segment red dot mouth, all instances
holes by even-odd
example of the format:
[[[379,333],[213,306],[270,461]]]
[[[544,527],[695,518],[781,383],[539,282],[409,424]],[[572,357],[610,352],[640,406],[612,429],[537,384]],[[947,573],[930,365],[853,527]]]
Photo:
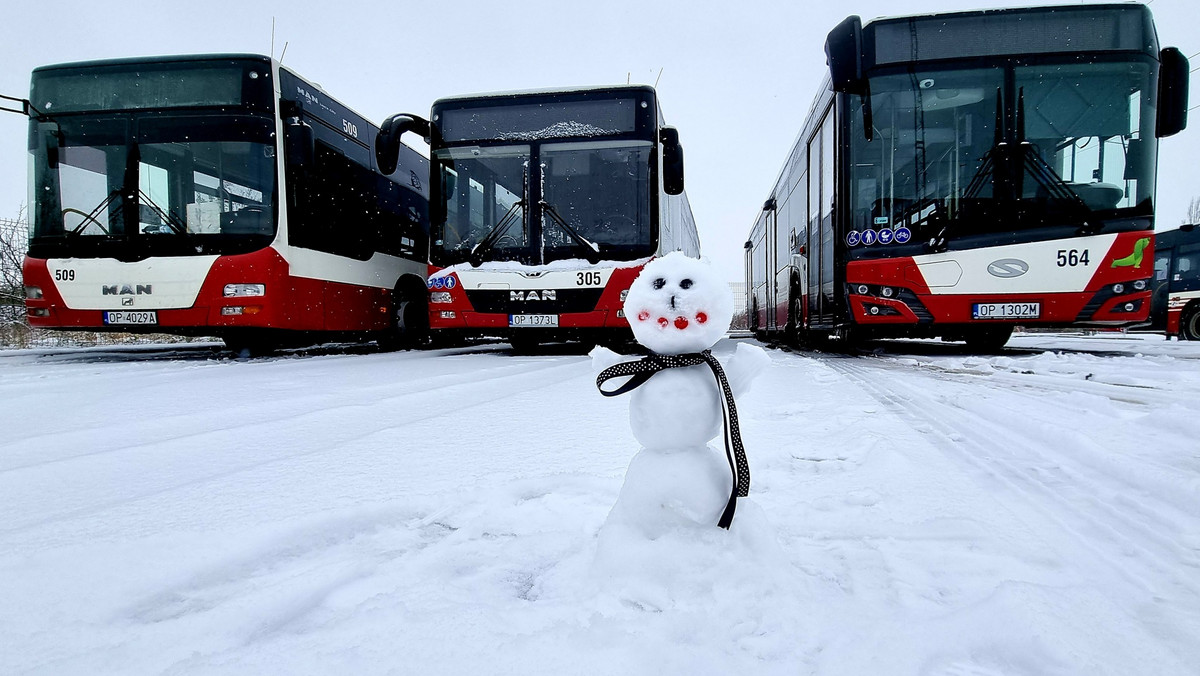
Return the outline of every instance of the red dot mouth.
[[[646,321],[650,315],[648,311],[644,310],[638,313],[637,318],[640,321]]]
[[[659,317],[657,321],[658,321],[658,323],[661,327],[665,328],[669,325],[669,321],[664,317]]]
[[[689,324],[687,318],[680,316],[675,319],[674,322],[675,327],[680,330],[686,329]]]
[[[708,319],[707,314],[703,312],[699,312],[696,316],[696,321],[701,324],[706,323]]]

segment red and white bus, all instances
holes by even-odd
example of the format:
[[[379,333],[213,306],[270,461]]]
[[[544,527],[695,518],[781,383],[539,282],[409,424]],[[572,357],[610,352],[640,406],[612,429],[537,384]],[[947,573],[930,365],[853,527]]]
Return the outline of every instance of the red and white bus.
[[[377,153],[382,170],[389,170],[400,135],[409,130],[422,134],[431,146],[430,211],[429,323],[435,334],[478,334],[504,337],[520,350],[548,341],[624,342],[632,336],[621,309],[626,290],[650,257],[677,250],[699,256],[699,240],[683,184],[683,155],[675,129],[664,125],[655,90],[647,86],[620,86],[452,97],[435,101],[428,121],[413,115],[396,115],[383,123]]]
[[[1158,232],[1156,237],[1154,290],[1150,328],[1186,340],[1200,340],[1200,231],[1195,224],[1185,224],[1176,229]]]
[[[1003,346],[1016,326],[1127,326],[1145,322],[1150,310],[1157,138],[1176,133],[1186,125],[1188,64],[1178,49],[1159,49],[1149,10],[1134,3],[978,11],[882,19],[864,25],[852,16],[832,31],[826,43],[830,72],[745,246],[751,328],[764,337],[784,337],[801,343],[815,337],[941,337],[988,349]]]
[[[233,349],[257,349],[343,337],[375,337],[394,344],[414,338],[412,328],[423,326],[427,253],[427,161],[405,146],[398,155],[402,169],[391,179],[376,170],[372,148],[377,127],[267,56],[204,55],[86,62],[42,67],[33,71],[30,100],[24,103],[30,122],[30,241],[23,269],[29,323],[40,328],[220,336]]]

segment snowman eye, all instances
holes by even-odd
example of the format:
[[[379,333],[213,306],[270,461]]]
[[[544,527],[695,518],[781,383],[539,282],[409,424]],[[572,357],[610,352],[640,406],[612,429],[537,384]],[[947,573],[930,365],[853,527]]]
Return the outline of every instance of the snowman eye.
[[[688,289],[693,285],[693,281],[686,278],[680,281],[679,285],[681,289]]]
[[[652,283],[652,287],[656,290],[660,290],[664,287],[666,283],[665,279],[660,277],[655,279]]]

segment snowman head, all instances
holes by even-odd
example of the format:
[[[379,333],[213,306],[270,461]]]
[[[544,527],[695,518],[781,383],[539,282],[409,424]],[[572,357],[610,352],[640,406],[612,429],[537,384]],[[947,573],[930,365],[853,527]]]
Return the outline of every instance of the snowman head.
[[[725,334],[732,320],[733,308],[732,292],[727,283],[719,277],[708,263],[687,256],[679,251],[648,262],[631,286],[623,308],[638,342],[655,353],[667,355],[697,352],[710,348]]]

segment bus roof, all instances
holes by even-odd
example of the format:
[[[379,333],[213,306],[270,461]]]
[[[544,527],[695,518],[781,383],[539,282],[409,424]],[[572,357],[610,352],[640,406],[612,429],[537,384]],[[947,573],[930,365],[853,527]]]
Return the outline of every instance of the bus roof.
[[[434,103],[435,106],[446,103],[461,101],[495,98],[516,98],[598,92],[640,92],[656,95],[654,87],[647,85],[595,85],[577,87],[532,89],[490,92],[456,95],[438,98]]]
[[[81,69],[95,67],[130,65],[149,63],[160,63],[206,61],[217,60],[256,61],[264,63],[272,63],[272,58],[259,54],[237,53],[217,53],[209,54],[170,55],[133,57],[70,62],[40,66],[34,69],[34,73],[42,71],[64,69]]]
[[[1077,54],[1083,52],[1138,52],[1158,58],[1158,42],[1149,8],[1143,4],[1129,3],[1074,4],[975,10],[879,18],[862,25],[864,69],[876,66],[897,66],[921,61],[954,60],[1023,55]]]

